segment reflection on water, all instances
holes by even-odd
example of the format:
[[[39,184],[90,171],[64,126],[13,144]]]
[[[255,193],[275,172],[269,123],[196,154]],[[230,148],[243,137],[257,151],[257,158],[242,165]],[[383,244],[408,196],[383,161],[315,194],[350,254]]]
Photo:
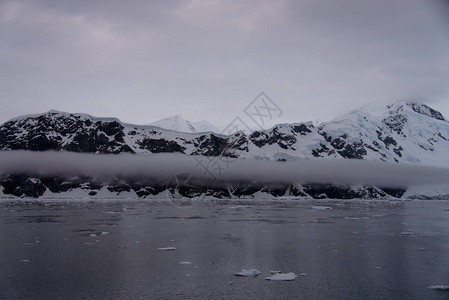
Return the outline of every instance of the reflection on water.
[[[75,202],[10,202],[2,201],[0,207],[0,299],[147,299],[151,298],[176,299],[274,299],[442,299],[449,296],[449,292],[427,289],[432,285],[449,285],[449,253],[448,249],[449,219],[449,201],[379,202],[322,202],[286,201],[249,203],[225,202],[215,203],[203,202],[188,206],[177,207],[168,202]],[[272,282],[264,280],[274,269],[303,275],[291,282]],[[233,275],[241,269],[257,268],[263,274],[255,278],[240,278]],[[175,247],[176,251],[158,251],[165,247]],[[321,209],[317,206],[327,206],[333,209]]]

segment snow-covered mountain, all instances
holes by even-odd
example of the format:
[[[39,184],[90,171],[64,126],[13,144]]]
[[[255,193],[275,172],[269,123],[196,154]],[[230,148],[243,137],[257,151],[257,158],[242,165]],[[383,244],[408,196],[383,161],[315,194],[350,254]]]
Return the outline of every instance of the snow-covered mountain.
[[[141,153],[176,152],[192,155],[216,156],[220,155],[241,158],[259,158],[267,160],[314,159],[326,157],[362,159],[378,161],[402,162],[449,167],[449,124],[440,113],[423,104],[402,102],[398,102],[381,109],[374,110],[366,108],[355,110],[333,121],[314,126],[311,122],[275,125],[272,129],[255,131],[248,135],[239,132],[229,136],[220,135],[212,132],[200,133],[187,133],[159,127],[128,124],[113,118],[99,118],[84,114],[73,114],[55,111],[45,113],[14,118],[0,126],[0,150],[9,150],[20,149],[37,151],[54,150],[101,153],[118,153],[122,152]],[[177,119],[184,125],[188,124]]]
[[[176,117],[170,119],[164,124],[147,126],[128,124],[112,118],[99,118],[84,114],[74,114],[52,111],[46,113],[15,118],[0,126],[0,150],[15,150],[19,149],[37,151],[49,150],[100,153],[143,153],[176,152],[194,156],[199,155],[214,157],[250,158],[284,161],[302,159],[312,160],[326,158],[367,160],[449,167],[449,124],[441,114],[424,104],[413,102],[397,102],[391,105],[379,108],[365,107],[351,112],[333,121],[314,126],[311,122],[275,125],[272,129],[255,131],[248,135],[240,132],[227,136],[211,132],[201,133],[186,133],[187,129],[199,131],[186,121]],[[363,197],[364,193],[370,197],[380,192],[368,192],[364,187],[357,192],[352,189],[331,188],[326,192],[316,186],[311,188],[297,187],[297,194],[318,197],[323,194],[327,197],[342,197],[350,194],[355,197]],[[160,127],[166,124],[177,125],[166,130]],[[294,189],[289,188],[289,192],[293,193]]]
[[[164,118],[154,122],[147,124],[150,126],[156,126],[164,129],[188,133],[194,133],[211,132],[218,133],[220,132],[218,128],[207,121],[191,122],[185,119],[179,115],[170,117]]]

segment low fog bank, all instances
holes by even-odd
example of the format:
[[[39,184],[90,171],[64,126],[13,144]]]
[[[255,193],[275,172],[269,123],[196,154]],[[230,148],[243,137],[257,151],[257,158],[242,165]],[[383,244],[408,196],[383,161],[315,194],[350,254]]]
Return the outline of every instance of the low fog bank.
[[[406,187],[418,184],[449,184],[449,168],[440,168],[406,164],[398,164],[357,160],[333,159],[323,159],[285,162],[242,159],[231,159],[228,163],[227,167],[222,163],[223,170],[219,173],[216,168],[218,164],[215,158],[166,153],[141,155],[137,154],[124,154],[110,155],[63,152],[0,151],[0,174],[26,174],[32,176],[78,176],[83,175],[106,181],[122,178],[132,178],[150,182],[167,183],[179,174],[190,174],[198,180],[209,185],[228,183],[273,183],[326,184],[334,184],[347,185],[358,184],[391,187]]]

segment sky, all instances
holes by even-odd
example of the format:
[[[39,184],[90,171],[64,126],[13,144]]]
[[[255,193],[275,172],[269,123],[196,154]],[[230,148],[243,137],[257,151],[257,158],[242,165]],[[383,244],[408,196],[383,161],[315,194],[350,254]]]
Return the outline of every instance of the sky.
[[[388,104],[400,100],[421,101],[449,116],[449,1],[443,0],[275,0],[222,1],[212,0],[134,1],[108,0],[89,1],[69,0],[0,0],[0,123],[19,115],[44,112],[53,109],[69,112],[83,112],[98,116],[113,116],[130,123],[146,124],[165,117],[179,114],[191,121],[207,120],[218,126],[224,127],[237,117],[245,118],[244,110],[262,90],[281,111],[271,123],[328,121],[366,104]]]

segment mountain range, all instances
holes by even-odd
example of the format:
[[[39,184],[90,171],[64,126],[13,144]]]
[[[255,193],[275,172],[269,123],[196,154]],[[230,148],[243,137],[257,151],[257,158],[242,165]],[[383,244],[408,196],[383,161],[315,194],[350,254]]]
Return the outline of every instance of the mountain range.
[[[137,125],[124,123],[114,118],[99,118],[86,114],[51,111],[45,113],[18,117],[6,122],[0,126],[0,150],[63,151],[111,154],[124,153],[139,153],[144,154],[168,152],[197,156],[286,161],[303,159],[312,160],[328,158],[341,159],[358,159],[396,163],[403,163],[445,167],[449,167],[449,124],[441,113],[422,103],[401,101],[381,108],[365,107],[353,111],[332,121],[315,125],[311,122],[280,124],[265,130],[258,130],[248,134],[240,131],[230,135],[219,135],[210,123],[196,124],[187,121],[178,116],[161,120],[148,125]],[[408,194],[404,188],[394,190],[376,187],[344,187],[328,185],[311,185],[309,186],[283,187],[275,191],[267,187],[258,187],[246,193],[252,194],[262,190],[275,196],[286,195],[288,189],[289,195],[319,198],[349,198],[428,197],[436,197],[440,194]],[[36,193],[33,187],[24,188],[24,178],[14,179],[8,173],[1,176],[0,183],[3,187],[3,193],[19,196],[42,196],[52,183],[47,178],[47,185],[39,178],[40,192]],[[146,187],[129,185],[118,189],[132,190],[139,196],[145,196],[153,193],[137,193]],[[211,189],[205,193],[211,195],[231,195]],[[75,182],[70,188],[82,187],[82,182]],[[189,191],[185,191],[185,196],[193,196]],[[110,191],[115,192],[116,188],[109,186]],[[242,192],[231,196],[246,194]],[[55,187],[52,192],[59,192]]]

